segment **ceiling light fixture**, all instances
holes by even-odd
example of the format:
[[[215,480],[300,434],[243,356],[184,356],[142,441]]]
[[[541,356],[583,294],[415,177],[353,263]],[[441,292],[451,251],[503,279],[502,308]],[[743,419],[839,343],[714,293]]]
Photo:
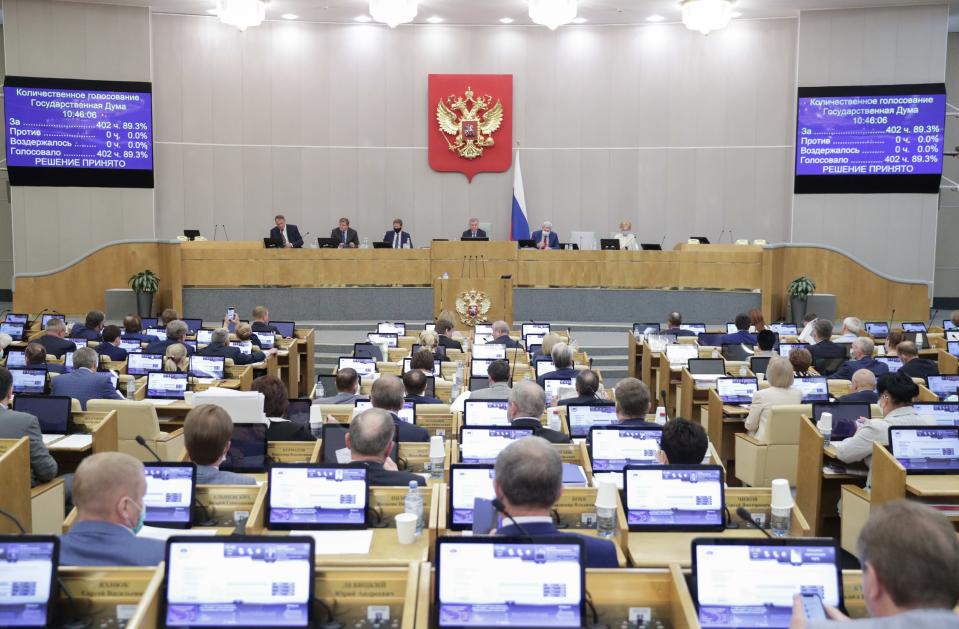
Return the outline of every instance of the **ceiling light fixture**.
[[[577,0],[529,0],[529,14],[530,18],[534,23],[546,26],[551,30],[554,30],[560,26],[570,23],[576,18],[577,10]]]
[[[429,18],[428,17],[427,22],[434,24],[438,24],[443,22],[445,20],[444,19],[438,16],[433,16]]]
[[[417,0],[370,0],[369,4],[370,14],[374,20],[387,24],[390,28],[394,28],[400,24],[412,22],[417,14]]]
[[[696,30],[707,36],[710,32],[727,27],[732,17],[732,10],[733,0],[682,0],[682,20],[684,25],[691,30]]]
[[[646,21],[654,23],[656,23],[664,21],[666,19],[662,16],[657,14],[654,14],[647,17]]]
[[[299,18],[299,16],[295,14],[291,13],[285,13],[281,15],[282,18],[288,20],[295,20]]]
[[[504,17],[499,19],[500,22],[504,24],[512,24],[514,21],[514,19],[509,17]]]
[[[216,7],[216,13],[219,19],[224,23],[235,27],[241,31],[245,31],[249,27],[259,26],[266,17],[266,3],[262,0],[217,0]]]

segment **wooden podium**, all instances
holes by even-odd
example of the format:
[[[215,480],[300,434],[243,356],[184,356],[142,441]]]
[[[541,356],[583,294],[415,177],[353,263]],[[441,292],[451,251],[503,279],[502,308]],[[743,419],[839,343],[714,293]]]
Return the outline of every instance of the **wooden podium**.
[[[491,304],[485,317],[488,322],[503,320],[512,325],[512,294],[513,280],[511,274],[516,256],[516,243],[507,241],[485,242],[447,242],[437,241],[432,244],[435,253],[432,265],[434,314],[446,309],[453,312],[457,330],[469,331],[472,327],[464,323],[456,305],[457,301],[465,292],[474,291],[482,292]]]

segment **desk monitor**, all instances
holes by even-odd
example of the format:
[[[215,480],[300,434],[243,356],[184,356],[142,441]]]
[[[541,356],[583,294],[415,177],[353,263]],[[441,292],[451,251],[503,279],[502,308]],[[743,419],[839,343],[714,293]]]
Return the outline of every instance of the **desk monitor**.
[[[189,528],[192,520],[192,509],[195,499],[196,475],[196,466],[192,463],[148,462],[143,464],[146,481],[146,493],[143,500],[146,510],[145,521],[146,525],[173,528]]]
[[[9,323],[5,322],[0,324],[0,332],[9,335],[13,341],[21,341],[23,338],[25,324],[17,323]]]
[[[13,403],[13,410],[30,414],[38,418],[41,433],[63,435],[69,432],[72,399],[68,396],[50,396],[25,394],[15,396]]]
[[[959,327],[949,319],[944,319],[942,322],[943,331],[947,331],[959,329]]]
[[[474,359],[495,360],[499,360],[506,359],[506,346],[501,344],[487,344],[483,345],[475,345],[472,349],[472,355]]]
[[[369,526],[367,509],[369,488],[368,471],[364,463],[341,465],[323,465],[304,463],[275,463],[270,467],[266,501],[265,519],[268,528],[274,530],[315,529],[363,529]]]
[[[158,399],[183,399],[188,386],[188,374],[175,372],[150,372],[147,376],[147,388],[146,397]]]
[[[135,339],[129,340],[121,339],[119,347],[124,350],[128,352],[128,354],[133,353],[140,353],[142,350],[142,346],[140,341]]]
[[[959,474],[959,427],[929,426],[889,426],[889,439],[890,449],[893,455],[905,469],[907,474]]]
[[[402,322],[382,322],[377,324],[377,332],[383,334],[395,334],[399,336],[406,336],[406,323]]]
[[[470,373],[472,377],[480,377],[484,378],[488,377],[488,369],[489,365],[499,359],[492,359],[494,358],[487,359],[473,358],[471,361]]]
[[[546,377],[544,380],[544,387],[548,404],[550,400],[556,399],[562,393],[565,388],[571,393],[565,397],[576,397],[575,378],[564,378]]]
[[[899,357],[880,356],[876,358],[877,362],[887,365],[888,369],[890,373],[895,373],[901,368],[903,363]]]
[[[67,373],[74,371],[73,360],[74,351],[69,351],[64,353],[64,368]],[[98,357],[98,360],[102,360],[102,359]]]
[[[493,483],[495,472],[493,464],[463,464],[455,463],[450,466],[449,477],[449,485],[448,520],[450,530],[461,531],[472,529],[475,499],[479,498],[491,501],[495,498]]]
[[[387,249],[392,248],[392,243],[383,242],[377,241],[373,241],[372,245],[374,249]]]
[[[802,391],[803,396],[801,403],[805,404],[817,402],[829,402],[829,396],[827,378],[824,376],[811,376],[807,377],[795,377],[793,387]]]
[[[3,322],[7,323],[18,324],[22,324],[26,325],[29,321],[29,314],[13,313],[7,313],[4,317]]]
[[[309,426],[310,420],[310,410],[312,406],[312,399],[308,397],[303,398],[294,398],[288,399],[287,416],[286,418],[293,423]]]
[[[526,348],[527,352],[532,352],[534,347],[539,347],[541,348],[545,335],[535,334],[531,334],[524,337],[523,342]]]
[[[947,342],[947,351],[950,355],[954,356],[959,357],[959,340],[951,340]]]
[[[711,465],[627,465],[624,469],[625,507],[629,531],[721,531],[725,529],[724,484],[722,467]]]
[[[889,332],[889,324],[886,322],[865,322],[864,324],[866,333],[878,339],[883,339],[887,337]]]
[[[373,358],[375,361],[380,362],[385,360],[381,347],[371,342],[367,342],[365,343],[354,343],[353,348],[353,357],[360,358]]]
[[[74,343],[77,348],[84,347],[88,347],[88,339],[82,338],[74,338],[68,337],[64,340]]]
[[[138,376],[146,375],[151,372],[163,370],[163,355],[159,354],[141,354],[129,354],[127,360],[127,372],[129,375]]]
[[[268,425],[264,423],[234,423],[231,439],[230,449],[220,467],[221,470],[231,471],[241,473],[261,473],[265,471],[268,463],[267,448],[267,433]]]
[[[45,366],[42,368],[19,368],[9,369],[13,382],[13,394],[43,394],[46,389],[47,371]]]
[[[142,331],[148,328],[154,328],[158,327],[159,319],[146,317],[147,318],[140,318],[140,323]]]
[[[959,426],[959,402],[914,402],[913,407],[917,414],[932,421],[936,426]]]
[[[194,377],[205,378],[223,379],[225,370],[225,358],[217,356],[200,356],[195,354],[189,357],[189,374]]]
[[[684,343],[682,344],[670,344],[665,347],[666,356],[671,366],[675,365],[685,367],[690,359],[698,358],[699,354],[699,349],[697,345]]]
[[[652,427],[592,426],[589,431],[588,448],[594,474],[602,472],[620,472],[628,465],[658,465],[657,454],[660,449],[662,427]]]
[[[232,536],[228,538],[218,537],[174,536],[167,540],[165,563],[165,581],[159,616],[161,629],[183,629],[201,627],[284,627],[305,629],[314,625],[315,541],[309,537]]]
[[[322,428],[322,442],[321,461],[328,464],[336,464],[341,462],[336,453],[342,452],[345,458],[343,462],[349,462],[349,452],[346,448],[345,437],[349,430],[349,424],[331,423],[325,423]],[[394,463],[399,463],[399,459],[398,455],[399,449],[398,433],[394,431],[394,446],[391,450],[390,457]]]
[[[595,401],[597,402],[571,403],[566,406],[566,417],[568,432],[572,438],[584,438],[590,434],[590,428],[594,426],[607,426],[618,422],[614,402],[609,402]]]
[[[643,251],[663,251],[661,243],[641,243],[640,246]]]
[[[535,362],[535,374],[537,378],[541,377],[558,370],[552,360],[541,360]]]
[[[702,347],[708,346],[717,347],[722,346],[723,333],[699,333],[697,336],[698,344]]]
[[[213,330],[205,329],[201,329],[196,332],[196,339],[197,343],[204,344],[209,344],[212,342],[212,338]]]
[[[433,369],[429,375],[434,376],[441,375],[442,361],[440,360],[434,359],[433,364]],[[411,369],[412,356],[404,357],[402,367],[402,373],[405,373]]]
[[[45,329],[48,322],[53,319],[59,319],[66,322],[65,315],[61,314],[43,314],[41,317],[41,327]]]
[[[691,323],[687,324],[681,324],[678,329],[691,331],[695,334],[705,333],[707,332],[707,328],[706,324],[702,323]]]
[[[36,535],[0,535],[0,624],[5,627],[43,627],[56,626],[53,622],[53,607],[55,603],[55,581],[58,567],[59,541],[56,537]]]
[[[538,247],[536,241],[529,239],[520,239],[516,242],[519,249],[534,249]]]
[[[389,348],[394,348],[398,347],[398,334],[392,332],[388,333],[382,332],[372,332],[367,334],[367,341],[372,344],[381,345],[385,344]]]
[[[341,356],[338,360],[338,364],[337,371],[347,368],[351,368],[355,370],[357,374],[363,377],[372,377],[376,370],[376,363],[375,359],[366,357],[353,357]]]
[[[439,629],[455,629],[498,626],[511,629],[552,628],[580,628],[585,623],[585,542],[575,536],[546,536],[532,540],[526,537],[457,537],[441,537],[436,543],[435,626]]]
[[[278,321],[272,320],[268,323],[275,328],[277,334],[284,338],[294,338],[295,322],[291,321]]]
[[[927,332],[927,325],[923,322],[902,322],[901,326],[903,331],[909,333],[914,333],[918,332],[925,333]]]
[[[725,361],[720,358],[690,358],[687,363],[687,367],[691,375],[725,375]]]
[[[281,247],[276,241],[269,237],[263,237],[263,242],[264,248],[271,249],[276,249]]]
[[[276,340],[275,335],[271,332],[255,332],[253,333],[259,342],[260,349],[265,350],[273,349]]]
[[[469,382],[469,390],[472,392],[481,390],[489,388],[489,378],[485,376],[482,377],[478,376],[471,376]]]
[[[793,597],[797,594],[818,594],[824,603],[840,609],[843,599],[838,544],[836,540],[801,538],[764,539],[742,538],[699,538],[692,541],[692,582],[699,623],[703,629],[727,629],[747,627],[765,627],[788,628],[792,617]]]
[[[927,377],[927,385],[930,391],[937,395],[941,400],[957,394],[957,388],[959,388],[959,375],[932,375]]]
[[[661,325],[658,323],[633,323],[632,329],[634,336],[645,338],[649,334],[655,334],[661,331]]]
[[[753,373],[762,374],[766,374],[771,357],[762,357],[752,356],[750,359],[750,369]]]
[[[406,423],[415,424],[416,410],[416,402],[404,401],[403,408],[396,413],[400,420]],[[354,400],[354,416],[373,407],[370,398],[359,398]]]
[[[768,326],[771,330],[780,335],[786,335],[795,336],[799,333],[797,324],[785,323],[773,323]]]
[[[717,393],[723,404],[734,405],[743,405],[751,403],[754,396],[758,389],[758,380],[754,377],[721,377],[717,379]]]
[[[529,428],[517,428],[498,426],[463,426],[460,431],[460,445],[461,463],[494,463],[498,453],[511,443],[516,440],[533,435],[533,430]]]
[[[446,351],[446,347],[441,345],[437,345],[432,351],[434,355],[437,359],[444,360],[447,358]],[[420,350],[425,348],[419,343],[416,343],[411,346],[410,355],[411,357],[416,355]]]
[[[854,435],[857,429],[857,421],[861,418],[871,419],[871,405],[866,403],[812,403],[813,423],[817,425],[823,412],[828,412],[832,414],[831,436],[830,440],[835,442],[844,440]]]
[[[522,337],[526,337],[530,335],[538,335],[545,336],[551,332],[551,324],[547,323],[523,323],[521,329]]]
[[[330,238],[317,238],[317,244],[318,248],[323,249],[329,249],[338,248],[340,242],[336,239]]]
[[[804,349],[809,350],[811,344],[805,343],[779,343],[779,355],[784,358],[788,358],[791,351],[799,349]]]
[[[202,328],[202,319],[198,318],[184,318],[180,320],[182,320],[187,326],[190,335],[196,335],[198,331]]]
[[[492,335],[492,323],[477,323],[474,327],[474,334],[479,335]]]
[[[155,337],[159,341],[167,341],[167,336],[165,328],[149,327],[151,328],[146,328],[144,334]]]
[[[620,241],[615,238],[610,239],[600,239],[600,250],[607,250],[616,251],[620,250]]]
[[[8,350],[6,358],[6,366],[8,369],[14,367],[26,367],[25,350]]]
[[[464,413],[463,417],[465,425],[498,426],[509,426],[510,422],[507,416],[508,400],[504,399],[496,400],[474,400],[466,399],[464,407]]]

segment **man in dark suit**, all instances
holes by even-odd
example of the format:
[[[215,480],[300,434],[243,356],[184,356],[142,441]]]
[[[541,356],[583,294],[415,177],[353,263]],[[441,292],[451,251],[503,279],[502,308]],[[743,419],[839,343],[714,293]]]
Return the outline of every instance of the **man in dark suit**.
[[[835,379],[851,379],[854,373],[861,369],[866,369],[872,372],[877,378],[889,372],[888,366],[884,363],[880,362],[873,358],[874,344],[871,338],[867,337],[857,337],[851,344],[852,354],[853,358],[847,361],[835,372],[828,377]]]
[[[251,328],[252,332],[262,334],[269,333],[278,334],[278,329],[274,326],[270,325],[270,312],[268,308],[264,306],[255,306],[251,314],[252,321]]]
[[[621,427],[637,427],[642,428],[657,427],[657,424],[646,421],[651,399],[650,392],[646,384],[635,378],[625,378],[618,383],[615,389],[616,414]]]
[[[8,410],[12,403],[13,393],[13,383],[11,373],[5,368],[0,366],[0,426],[0,439],[18,439],[28,436],[29,442],[31,475],[33,485],[52,480],[57,474],[58,466],[43,441],[38,418],[27,413]]]
[[[110,374],[97,372],[98,354],[91,348],[83,347],[76,350],[73,356],[74,371],[58,376],[52,379],[51,395],[68,397],[78,400],[82,409],[86,410],[88,399],[124,399],[113,384]]]
[[[496,344],[504,344],[507,348],[518,349],[522,349],[520,343],[510,338],[509,331],[510,333],[509,325],[504,321],[495,321],[492,326],[492,339],[488,342]]]
[[[836,362],[840,359],[845,359],[847,355],[846,346],[835,343],[831,341],[833,326],[831,321],[824,319],[817,319],[814,324],[812,336],[816,342],[808,348],[813,358],[815,368],[822,374],[827,376],[839,367],[833,367],[831,371],[825,368],[829,362]]]
[[[211,342],[205,347],[197,351],[197,355],[202,356],[210,356],[227,358],[233,360],[235,365],[246,365],[260,362],[266,359],[266,354],[276,353],[276,349],[272,348],[265,353],[255,349],[249,354],[244,354],[239,347],[231,346],[229,342],[229,332],[225,329],[221,328],[213,331],[211,337]]]
[[[155,336],[145,334],[142,330],[142,326],[140,318],[135,315],[126,315],[123,321],[123,333],[120,339],[127,340],[136,340],[142,343],[152,343],[158,340]]]
[[[43,346],[35,342],[30,342],[26,347],[24,351],[24,357],[26,366],[36,368],[45,368],[48,372],[60,374],[66,373],[66,369],[63,364],[47,362],[47,355]]]
[[[337,242],[339,248],[357,248],[359,245],[358,233],[350,227],[350,220],[345,217],[340,219],[338,228],[334,228],[331,233],[331,238]]]
[[[586,369],[578,372],[575,382],[575,386],[578,396],[561,400],[558,404],[564,406],[571,404],[588,403],[594,403],[598,401],[604,401],[599,399],[597,395],[600,384],[598,374],[592,370]]]
[[[508,520],[495,532],[499,535],[526,536],[552,536],[577,535],[559,531],[553,522],[551,515],[553,507],[559,500],[563,491],[563,465],[559,452],[545,440],[534,437],[515,441],[502,450],[497,457],[495,465],[494,492],[508,513],[518,522],[519,526]],[[612,541],[578,534],[585,544],[585,565],[590,568],[618,568],[616,546]]]
[[[673,311],[668,315],[667,322],[667,327],[660,332],[663,334],[668,334],[676,336],[697,336],[695,331],[679,328],[682,324],[682,314],[678,311]]]
[[[756,345],[757,341],[756,337],[748,332],[751,324],[751,320],[748,314],[742,313],[735,317],[735,325],[738,330],[734,333],[729,333],[723,336],[721,340],[721,345],[746,345],[752,347]]]
[[[206,485],[257,485],[256,479],[248,475],[219,469],[231,448],[234,425],[230,415],[221,406],[210,404],[202,404],[194,407],[185,417],[183,429],[184,442],[189,461],[197,465],[197,484]]]
[[[105,316],[103,312],[97,311],[91,311],[86,315],[84,324],[75,324],[70,332],[70,338],[80,338],[88,340],[97,341],[101,340],[101,334],[104,327]]]
[[[853,374],[851,380],[850,392],[838,398],[837,402],[844,403],[863,403],[874,404],[878,403],[878,394],[876,391],[877,378],[873,372],[867,369],[860,369]]]
[[[465,239],[488,238],[487,233],[483,230],[479,228],[479,220],[476,218],[470,218],[469,223],[469,229],[464,231],[462,234],[461,239]]]
[[[429,442],[429,432],[424,428],[404,422],[397,414],[403,407],[405,390],[402,380],[394,375],[383,375],[373,383],[371,394],[371,402],[373,407],[387,411],[391,414],[398,434],[398,442]]]
[[[507,410],[507,416],[513,428],[529,428],[533,430],[533,434],[552,443],[569,443],[571,438],[561,432],[544,427],[540,419],[546,408],[545,392],[539,385],[531,381],[525,380],[514,385],[510,394]]]
[[[677,417],[667,422],[663,429],[660,442],[660,450],[657,454],[657,458],[662,465],[701,465],[708,449],[708,437],[703,427],[682,418]]]
[[[448,320],[441,320],[436,323],[435,330],[438,336],[438,344],[449,349],[454,349],[462,351],[462,344],[452,338],[453,326]]]
[[[282,214],[275,215],[275,227],[271,229],[270,236],[271,240],[280,248],[302,248],[304,242],[296,225],[288,224]]]
[[[102,341],[97,345],[96,349],[97,353],[107,356],[111,362],[124,362],[127,358],[128,352],[120,347],[120,328],[115,325],[104,326],[102,333]]]
[[[553,346],[551,354],[552,361],[557,370],[537,377],[537,382],[540,386],[545,388],[545,381],[548,379],[575,379],[578,374],[573,365],[573,361],[574,357],[572,348],[562,341]]]
[[[395,445],[394,438],[396,427],[390,413],[378,408],[371,408],[357,415],[351,420],[349,431],[345,438],[346,446],[350,449],[352,462],[361,462],[366,465],[368,478],[371,486],[393,486],[408,487],[411,481],[422,487],[426,485],[425,479],[420,475],[405,471],[399,471],[390,456]]]
[[[66,330],[66,325],[62,319],[56,318],[48,321],[45,330],[45,334],[36,338],[33,341],[43,346],[47,354],[51,354],[58,358],[62,358],[65,353],[69,351],[75,351],[77,348],[74,342],[65,340]]]
[[[393,222],[393,229],[385,233],[383,240],[384,243],[391,244],[392,248],[413,248],[411,236],[408,232],[403,231],[403,220],[397,217]]]
[[[405,401],[420,404],[442,404],[442,401],[434,397],[424,395],[427,384],[427,377],[420,369],[411,369],[402,375],[402,379],[406,394]]]
[[[182,320],[174,320],[166,326],[167,339],[163,341],[156,341],[147,346],[142,353],[165,355],[167,347],[176,344],[181,344],[185,345],[188,355],[193,355],[196,351],[184,342],[188,331],[187,325]]]
[[[547,221],[542,224],[542,229],[534,231],[531,236],[531,240],[535,242],[538,249],[560,249],[558,236],[552,230],[552,226],[551,222]]]
[[[939,371],[937,362],[919,357],[918,350],[914,342],[908,341],[904,341],[897,346],[897,352],[903,364],[899,371],[913,378],[922,378],[925,380],[931,375],[939,375]]]

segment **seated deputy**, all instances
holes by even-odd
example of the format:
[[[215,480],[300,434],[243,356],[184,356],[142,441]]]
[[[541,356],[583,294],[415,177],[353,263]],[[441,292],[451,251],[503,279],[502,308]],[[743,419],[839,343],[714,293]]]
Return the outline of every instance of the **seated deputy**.
[[[184,424],[184,440],[189,460],[197,466],[197,484],[204,485],[224,484],[229,485],[255,485],[256,481],[253,477],[228,471],[221,471],[219,468],[230,449],[233,430],[233,423],[228,413],[221,407],[209,403],[194,407],[187,415]]]
[[[265,352],[255,349],[249,354],[244,354],[240,348],[230,344],[229,333],[225,328],[220,328],[213,331],[211,335],[211,342],[203,348],[197,351],[197,355],[202,356],[221,357],[232,360],[234,364],[239,366],[258,363],[266,359],[266,354],[274,354],[278,352],[274,347]]]
[[[58,463],[52,456],[43,441],[40,424],[37,417],[27,413],[16,411],[10,409],[13,399],[13,377],[5,367],[0,367],[0,439],[19,439],[25,437],[29,438],[31,478],[31,485],[35,486],[40,483],[50,481],[58,474]]]
[[[425,395],[425,391],[427,386],[427,376],[420,370],[415,370],[411,370],[403,374],[402,379],[404,386],[406,395],[405,400],[419,404],[442,404],[442,401],[434,397]]]
[[[559,431],[553,430],[544,426],[540,419],[545,411],[546,405],[545,391],[536,383],[528,380],[524,380],[516,384],[511,391],[507,408],[507,416],[513,428],[529,428],[533,430],[533,435],[554,443],[570,443],[572,438]]]
[[[551,516],[552,509],[561,497],[563,490],[562,474],[563,470],[560,454],[545,440],[538,437],[527,437],[513,442],[502,450],[496,458],[494,488],[496,496],[519,526],[509,519],[504,519],[502,525],[495,533],[502,535],[521,536],[570,535],[557,530]],[[587,536],[579,536],[585,543],[586,554],[585,563],[588,568],[614,568],[619,566],[615,544],[608,540]]]
[[[657,455],[658,461],[664,465],[698,465],[703,463],[708,447],[708,437],[703,426],[678,417],[667,422],[663,428],[660,445],[660,449]]]
[[[745,422],[745,428],[748,434],[765,443],[766,439],[766,426],[771,409],[776,406],[801,404],[802,398],[802,391],[793,387],[794,377],[791,364],[788,360],[773,356],[766,369],[766,378],[770,385],[768,388],[758,390],[754,395],[750,406],[750,410]]]
[[[511,369],[508,360],[494,360],[487,367],[488,384],[487,388],[474,391],[469,394],[469,399],[474,400],[487,400],[508,399],[511,392],[510,382],[511,376]]]
[[[651,397],[650,392],[646,384],[635,378],[624,378],[617,385],[614,391],[615,396],[616,414],[619,421],[619,426],[626,427],[659,427],[654,423],[646,421],[646,416],[649,410]]]
[[[538,377],[537,382],[541,387],[545,387],[545,381],[548,379],[564,379],[569,378],[574,380],[577,376],[577,372],[574,366],[574,353],[572,348],[565,342],[558,342],[553,347],[551,351],[551,357],[556,370]]]
[[[424,428],[402,421],[397,414],[403,408],[405,391],[402,380],[394,375],[383,375],[373,383],[371,391],[371,402],[373,407],[385,410],[391,414],[398,434],[398,441],[403,442],[429,442],[429,432]]]
[[[251,390],[259,392],[264,396],[264,412],[269,423],[267,434],[267,441],[315,441],[316,437],[312,434],[309,424],[303,424],[290,421],[287,417],[289,405],[289,395],[285,384],[277,376],[263,375],[253,380]]]
[[[399,471],[390,455],[395,445],[394,437],[396,428],[390,413],[373,407],[357,415],[351,420],[348,434],[346,436],[346,446],[350,449],[352,462],[363,462],[367,466],[370,486],[398,486],[407,487],[411,481],[425,487],[426,481],[422,476],[406,471]]]
[[[100,311],[89,311],[85,318],[84,324],[75,324],[70,331],[70,338],[80,338],[92,341],[99,341],[101,338],[101,334],[104,327],[105,314]]]
[[[859,369],[852,376],[850,388],[850,392],[838,398],[838,401],[842,403],[861,403],[876,404],[878,401],[878,394],[875,390],[877,380],[875,374],[867,369]]]
[[[564,399],[558,402],[558,405],[563,406],[571,404],[596,402],[597,401],[606,401],[599,397],[598,392],[600,385],[599,375],[596,372],[589,369],[578,371],[575,382],[575,388],[577,393],[576,397]]]
[[[24,356],[26,367],[45,368],[48,372],[60,374],[66,373],[66,369],[63,364],[47,362],[47,353],[43,346],[38,343],[33,342],[28,343],[24,351]]]
[[[97,353],[108,357],[111,362],[122,362],[127,360],[128,352],[120,347],[121,335],[121,331],[119,327],[114,325],[108,325],[102,328],[102,339],[95,349]]]

